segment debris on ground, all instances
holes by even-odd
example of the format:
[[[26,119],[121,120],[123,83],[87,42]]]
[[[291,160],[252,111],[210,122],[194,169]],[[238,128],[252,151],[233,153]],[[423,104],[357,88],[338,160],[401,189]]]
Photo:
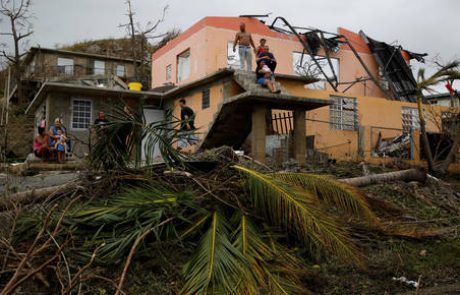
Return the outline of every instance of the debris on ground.
[[[221,206],[227,211],[240,210],[249,217],[264,220],[254,205],[247,206],[246,194],[251,191],[260,193],[266,181],[274,181],[273,175],[277,175],[286,181],[297,182],[301,175],[309,176],[310,181],[330,181],[348,178],[347,182],[362,185],[360,189],[343,186],[361,195],[375,216],[375,223],[370,223],[353,215],[340,213],[343,208],[357,209],[333,199],[329,194],[340,187],[340,182],[334,182],[334,190],[328,190],[326,185],[321,188],[326,195],[319,195],[326,206],[323,214],[333,213],[351,232],[350,240],[359,250],[366,268],[362,268],[334,255],[329,255],[319,249],[306,248],[290,234],[287,240],[282,231],[275,231],[276,243],[282,248],[287,260],[304,270],[290,279],[303,281],[308,289],[318,294],[395,294],[453,284],[460,280],[460,242],[456,236],[459,229],[460,199],[457,189],[460,181],[454,178],[434,179],[416,169],[406,172],[366,164],[364,177],[362,163],[314,164],[301,168],[294,162],[287,163],[281,170],[277,171],[244,155],[235,154],[230,148],[224,147],[199,154],[185,163],[185,169],[169,169],[164,163],[138,169],[131,168],[111,174],[94,172],[53,172],[31,171],[23,176],[15,175],[16,194],[39,202],[20,202],[2,213],[1,232],[5,238],[0,246],[1,261],[6,261],[2,269],[7,275],[0,279],[0,284],[10,283],[6,287],[11,290],[27,276],[36,280],[23,288],[29,292],[61,291],[66,294],[76,287],[95,292],[137,294],[175,294],[181,290],[193,287],[183,279],[184,268],[191,271],[186,264],[195,248],[203,242],[199,237],[207,232],[199,228],[221,217],[205,214],[199,219],[201,212]],[[190,236],[192,248],[186,239],[179,248],[174,240],[159,240],[164,235],[189,236],[192,230],[199,230]],[[177,216],[172,213],[175,207],[191,201],[189,193],[200,201]],[[166,207],[160,215],[151,215],[157,208],[149,202],[175,202],[180,199],[180,203]],[[247,174],[262,182],[246,188],[242,185]],[[138,227],[148,217],[154,221],[151,228]],[[382,177],[383,181],[362,182],[363,178]],[[12,259],[15,251],[28,252],[29,258],[20,253],[17,259]],[[266,221],[258,221],[254,226],[274,230],[265,226]],[[63,287],[50,282],[56,275]],[[193,219],[195,223],[189,230],[185,225]],[[160,183],[174,190],[169,191],[159,187]],[[100,221],[112,228],[109,234]],[[304,182],[305,188],[312,188],[313,183]],[[128,206],[126,215],[118,215],[125,210],[123,206]],[[156,227],[163,224],[165,228],[158,232]],[[45,191],[62,186],[63,190]],[[197,210],[191,217],[187,217],[191,210]],[[142,207],[136,207],[137,200],[143,203]],[[21,272],[15,272],[22,261]],[[158,189],[159,199],[152,192]],[[134,235],[126,235],[135,229]],[[125,229],[118,233],[117,227]],[[146,186],[151,193],[146,195]],[[12,245],[7,250],[3,245]],[[44,196],[47,202],[40,202]],[[176,223],[179,219],[186,223]],[[33,246],[34,235],[37,242]]]

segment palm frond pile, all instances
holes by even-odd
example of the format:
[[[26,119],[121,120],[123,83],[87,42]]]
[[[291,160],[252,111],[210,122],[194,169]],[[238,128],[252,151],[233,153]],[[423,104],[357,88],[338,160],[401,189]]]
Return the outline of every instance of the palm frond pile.
[[[92,161],[95,168],[118,173],[101,173],[98,181],[85,181],[85,186],[71,196],[81,195],[79,201],[64,209],[70,198],[57,198],[53,203],[58,204],[55,212],[44,205],[24,213],[19,219],[13,235],[17,237],[34,236],[48,215],[49,224],[59,228],[52,233],[43,229],[56,245],[67,245],[58,253],[54,269],[60,285],[49,287],[64,290],[77,286],[69,273],[77,272],[81,288],[89,288],[89,281],[109,275],[122,285],[123,279],[118,280],[124,264],[126,270],[132,257],[137,265],[142,265],[148,261],[167,260],[180,279],[172,289],[175,294],[310,294],[308,283],[309,268],[318,261],[333,258],[357,268],[366,268],[366,260],[353,235],[358,224],[373,230],[381,229],[380,222],[362,192],[355,188],[325,176],[306,173],[278,172],[260,172],[241,163],[235,155],[217,157],[222,160],[209,173],[189,168],[183,163],[184,157],[172,148],[178,136],[177,128],[171,120],[146,125],[142,116],[121,109],[113,115],[111,124],[96,131],[101,139],[94,147]],[[132,158],[142,141],[147,152],[152,154],[154,147],[159,148],[163,159],[163,164],[135,169]],[[176,173],[185,167],[191,173]],[[17,238],[17,244],[23,243],[24,239]],[[127,274],[123,270],[122,279]]]

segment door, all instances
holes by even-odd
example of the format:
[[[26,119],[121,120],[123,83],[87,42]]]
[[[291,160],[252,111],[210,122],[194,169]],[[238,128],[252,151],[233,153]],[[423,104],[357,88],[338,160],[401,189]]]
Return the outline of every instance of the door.
[[[146,151],[146,140],[144,139],[142,143],[142,147],[141,156],[142,163],[147,164],[152,163],[157,158],[161,156],[161,154],[159,150],[158,143],[153,149],[153,154],[149,154],[149,151]],[[144,109],[144,113],[145,119],[147,124],[164,120],[164,112],[163,110],[155,109]]]

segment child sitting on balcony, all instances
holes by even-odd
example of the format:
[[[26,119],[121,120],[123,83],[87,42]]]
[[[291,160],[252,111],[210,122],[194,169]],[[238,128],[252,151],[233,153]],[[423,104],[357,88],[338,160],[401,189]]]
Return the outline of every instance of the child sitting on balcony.
[[[270,68],[269,69],[268,65],[264,64],[261,70],[265,73],[264,77],[267,78],[271,78],[272,74],[272,72]]]
[[[280,93],[280,91],[276,86],[275,82],[272,78],[273,73],[270,69],[267,64],[264,60],[260,60],[257,65],[256,72],[257,83],[262,86],[267,87],[271,93]]]

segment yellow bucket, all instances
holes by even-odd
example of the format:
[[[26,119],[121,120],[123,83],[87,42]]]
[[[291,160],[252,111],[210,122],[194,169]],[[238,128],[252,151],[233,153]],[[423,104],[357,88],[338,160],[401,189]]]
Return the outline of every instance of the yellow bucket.
[[[128,84],[128,88],[131,90],[136,91],[140,91],[142,90],[142,86],[143,86],[141,83],[137,82],[132,82]]]

